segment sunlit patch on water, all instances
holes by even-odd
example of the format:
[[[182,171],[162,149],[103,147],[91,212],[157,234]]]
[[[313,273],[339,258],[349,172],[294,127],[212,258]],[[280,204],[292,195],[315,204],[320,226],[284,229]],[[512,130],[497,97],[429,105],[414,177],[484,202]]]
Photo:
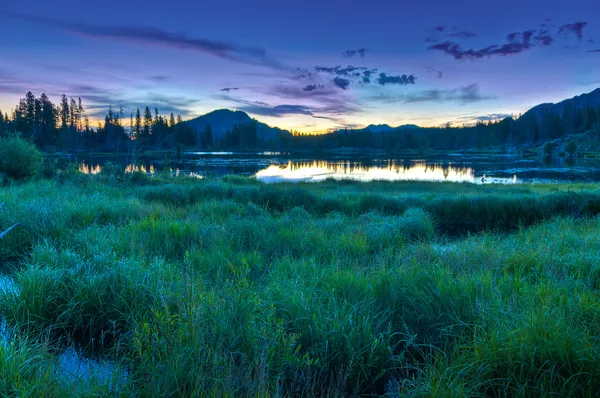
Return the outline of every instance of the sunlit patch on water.
[[[88,174],[95,175],[100,173],[102,169],[100,165],[99,164],[95,165],[89,165],[82,161],[79,165],[79,172],[83,173],[84,174]]]
[[[389,162],[387,166],[374,166],[366,167],[358,163],[349,161],[331,162],[326,161],[296,162],[291,161],[283,165],[272,165],[255,173],[256,178],[266,182],[297,181],[307,181],[312,182],[321,181],[329,178],[340,179],[352,179],[360,181],[372,181],[377,180],[400,181],[464,182],[481,184],[486,183],[501,183],[508,184],[519,183],[515,174],[512,178],[487,177],[486,175],[477,176],[474,170],[469,167],[457,167],[450,165],[439,165],[417,162],[407,165],[403,163]]]

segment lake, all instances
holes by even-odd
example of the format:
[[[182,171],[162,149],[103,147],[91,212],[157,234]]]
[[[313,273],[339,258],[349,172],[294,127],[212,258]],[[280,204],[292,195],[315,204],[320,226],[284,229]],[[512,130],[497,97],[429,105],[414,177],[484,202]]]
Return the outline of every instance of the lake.
[[[253,176],[265,182],[296,181],[320,181],[328,178],[351,179],[362,181],[383,180],[445,181],[479,183],[503,183],[507,184],[541,182],[600,182],[600,159],[562,159],[557,157],[549,159],[522,158],[517,156],[492,154],[478,155],[455,153],[439,155],[408,155],[404,156],[388,155],[305,155],[271,152],[248,153],[226,152],[188,152],[181,155],[181,160],[172,160],[167,164],[164,159],[157,157],[143,157],[135,165],[127,158],[93,157],[77,157],[80,171],[92,174],[100,173],[107,160],[119,164],[127,171],[141,171],[153,173],[168,169],[176,174],[191,175],[198,177],[233,175]]]

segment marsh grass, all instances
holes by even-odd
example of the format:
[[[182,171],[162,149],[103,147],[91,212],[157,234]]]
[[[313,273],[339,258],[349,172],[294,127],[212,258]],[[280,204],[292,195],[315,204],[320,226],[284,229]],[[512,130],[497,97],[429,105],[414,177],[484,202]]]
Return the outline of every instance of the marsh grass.
[[[21,343],[7,342],[0,350],[8,356],[3,367],[4,381],[15,377],[17,369],[25,373],[17,383],[1,385],[3,390],[35,394],[57,379],[51,366],[34,358],[48,358],[50,351],[74,344],[91,355],[116,359],[128,368],[128,379],[119,386],[118,394],[141,396],[352,396],[356,395],[473,396],[591,396],[600,390],[600,344],[596,336],[600,323],[600,265],[597,260],[600,249],[600,196],[594,186],[473,186],[461,184],[383,183],[266,184],[240,177],[201,180],[161,176],[127,179],[85,175],[85,183],[62,180],[31,182],[1,190],[0,228],[21,222],[0,244],[1,259],[11,258],[18,291],[0,296],[0,310]],[[114,387],[98,384],[93,387],[98,395],[115,395]],[[61,397],[66,391],[48,389],[48,394]]]

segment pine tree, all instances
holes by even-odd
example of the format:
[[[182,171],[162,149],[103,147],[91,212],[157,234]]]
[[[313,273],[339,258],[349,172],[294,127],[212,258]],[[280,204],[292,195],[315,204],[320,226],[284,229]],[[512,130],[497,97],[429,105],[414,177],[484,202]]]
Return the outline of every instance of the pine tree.
[[[175,118],[173,113],[171,113],[170,116],[169,122],[169,126],[172,127],[174,126],[176,122],[175,123]]]
[[[85,113],[84,107],[83,107],[81,98],[79,96],[78,101],[78,114],[77,127],[80,132],[84,129],[84,121],[87,117]]]
[[[69,114],[70,121],[69,126],[72,132],[75,132],[77,128],[78,111],[78,107],[76,102],[74,98],[70,98]]]
[[[65,94],[63,94],[61,99],[60,112],[60,120],[62,128],[65,129],[69,124],[69,115],[70,117],[69,103],[67,98]]]
[[[56,145],[59,143],[60,138],[57,134],[56,127],[57,129],[57,113],[56,109],[54,105],[49,99],[45,93],[43,93],[40,98],[42,106],[41,128],[42,140],[45,144]]]
[[[26,95],[26,112],[24,116],[27,128],[26,132],[30,132],[35,124],[35,97],[30,90]]]
[[[142,124],[140,110],[141,109],[137,108],[135,119],[134,131],[136,140],[141,138],[142,127]]]
[[[151,131],[152,121],[153,121],[151,112],[148,106],[146,106],[145,109],[144,114],[143,135],[144,139],[148,139],[150,137]]]

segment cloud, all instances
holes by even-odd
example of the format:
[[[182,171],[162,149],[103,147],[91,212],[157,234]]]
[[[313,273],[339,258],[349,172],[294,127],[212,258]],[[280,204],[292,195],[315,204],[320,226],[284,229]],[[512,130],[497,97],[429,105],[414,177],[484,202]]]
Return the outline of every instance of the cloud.
[[[476,60],[496,56],[504,56],[516,54],[538,47],[544,47],[552,45],[555,41],[555,37],[546,29],[547,25],[545,24],[539,29],[533,29],[520,32],[514,32],[507,35],[506,40],[507,42],[503,44],[497,44],[477,49],[465,49],[459,43],[449,40],[441,42],[437,36],[434,40],[425,40],[436,44],[429,45],[428,49],[436,51],[440,51],[453,57],[457,60],[469,59],[470,60]],[[573,33],[581,41],[583,37],[583,30],[588,22],[578,22],[571,24],[563,25],[558,30],[558,34],[566,36]],[[449,34],[449,36],[458,37],[466,37],[462,31]]]
[[[249,101],[244,99],[224,94],[215,96],[216,99],[236,104],[235,109],[258,115],[277,117],[296,114],[299,115],[308,115],[317,118],[327,119],[342,115],[354,114],[360,112],[360,107],[354,103],[338,96],[317,97],[318,103],[310,104],[285,104],[272,105],[268,103],[259,101]],[[294,92],[303,92],[306,97],[311,93],[300,90]],[[297,99],[290,96],[290,99]],[[328,91],[326,87],[324,91]]]
[[[150,76],[148,79],[150,80],[158,83],[163,82],[170,80],[171,79],[167,76],[157,75],[155,76]]]
[[[345,90],[349,87],[350,83],[351,82],[347,79],[342,78],[338,76],[333,81],[334,84],[341,89]]]
[[[426,67],[427,72],[431,73],[435,73],[439,79],[443,77],[443,72],[433,67],[427,66],[429,67]]]
[[[315,69],[317,72],[321,72],[339,76],[350,77],[359,77],[363,71],[369,69],[365,67],[357,67],[350,65],[344,68],[340,66],[332,67],[316,66]]]
[[[90,37],[109,39],[149,45],[158,45],[171,48],[194,51],[214,56],[219,58],[242,63],[266,66],[276,69],[285,70],[291,70],[290,67],[285,66],[275,59],[269,56],[264,48],[244,45],[236,43],[193,37],[180,33],[175,33],[151,27],[119,26],[95,26],[63,21],[6,11],[0,11],[0,15],[4,15],[9,17],[56,28],[72,33]]]
[[[470,85],[451,90],[441,90],[437,89],[431,90],[427,90],[416,93],[408,94],[403,97],[404,103],[429,102],[456,102],[463,104],[478,102],[485,100],[492,99],[493,97],[480,95],[478,84],[472,84]]]
[[[467,38],[473,38],[477,36],[476,34],[468,31],[458,31],[456,32],[451,33],[448,35],[452,37]]]
[[[373,69],[364,71],[363,72],[362,82],[365,84],[370,84],[372,75],[376,73],[377,71],[377,69]]]
[[[383,86],[387,84],[407,85],[411,84],[415,84],[416,77],[413,75],[389,76],[384,73],[380,73],[378,78],[377,83]]]
[[[303,89],[303,91],[308,92],[323,88],[324,87],[323,85],[311,84],[306,86]]]
[[[588,23],[589,22],[577,22],[575,23],[563,25],[559,27],[558,34],[574,34],[580,42],[583,38],[583,30]]]
[[[236,91],[240,89],[236,87],[226,87],[228,88],[224,88],[219,91],[225,92]]]
[[[589,50],[586,52],[591,53],[600,53],[600,49],[597,49],[593,50]]]
[[[353,50],[347,50],[342,53],[342,56],[345,58],[351,58],[357,55],[363,58],[365,57],[367,50],[364,48],[359,48],[361,49]]]

